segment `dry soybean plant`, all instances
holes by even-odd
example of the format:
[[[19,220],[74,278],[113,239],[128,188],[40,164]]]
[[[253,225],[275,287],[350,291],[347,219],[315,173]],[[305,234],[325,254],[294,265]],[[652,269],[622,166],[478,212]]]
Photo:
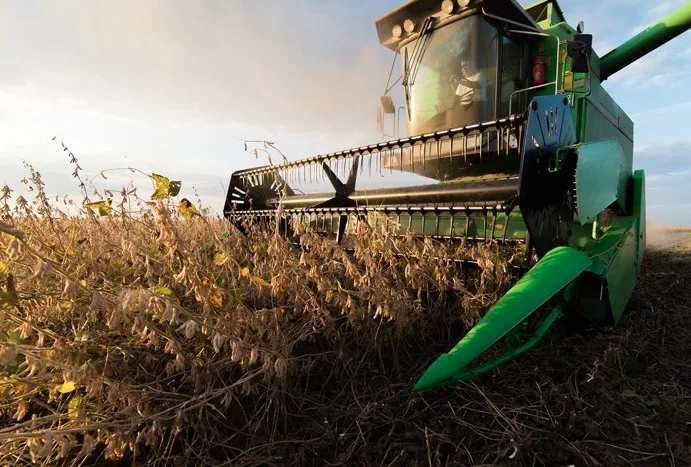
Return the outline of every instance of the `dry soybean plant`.
[[[293,239],[278,235],[273,226],[250,225],[243,231],[198,209],[186,199],[173,204],[181,185],[157,174],[150,175],[156,189],[152,199],[140,199],[134,189],[124,188],[115,207],[108,192],[92,202],[80,177],[86,203],[69,216],[50,203],[39,173],[29,167],[35,200],[16,197],[7,185],[0,195],[0,465],[78,465],[102,460],[143,459],[152,464],[206,465],[234,459],[236,463],[268,462],[285,454],[281,443],[300,443],[322,433],[320,418],[329,401],[355,378],[401,378],[424,353],[428,342],[446,336],[451,328],[466,330],[515,280],[506,264],[512,260],[492,245],[447,245],[410,236],[396,237],[362,223],[351,233],[352,251],[304,225],[297,226]],[[482,272],[461,272],[453,258],[473,259],[483,267]],[[80,168],[70,152],[77,176]]]

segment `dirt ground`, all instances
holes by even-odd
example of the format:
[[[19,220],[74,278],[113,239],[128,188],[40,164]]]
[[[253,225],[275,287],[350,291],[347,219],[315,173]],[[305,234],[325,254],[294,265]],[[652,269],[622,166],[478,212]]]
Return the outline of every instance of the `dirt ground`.
[[[691,227],[675,227],[649,226],[647,230],[647,236],[648,248],[658,251],[662,250],[691,249]]]
[[[488,375],[452,388],[411,395],[410,388],[423,368],[411,368],[409,380],[355,380],[335,398],[329,393],[334,416],[324,415],[324,432],[302,445],[295,445],[276,460],[278,464],[360,465],[385,466],[403,465],[514,466],[691,466],[691,314],[689,307],[691,276],[691,229],[655,228],[649,229],[649,245],[641,277],[625,315],[616,329],[594,329],[586,326],[559,331],[523,357]],[[448,349],[428,349],[432,356]]]

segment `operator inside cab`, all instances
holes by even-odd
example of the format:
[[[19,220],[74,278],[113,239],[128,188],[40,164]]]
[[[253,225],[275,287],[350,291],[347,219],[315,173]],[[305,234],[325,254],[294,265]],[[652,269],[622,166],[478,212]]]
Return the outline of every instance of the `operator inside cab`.
[[[458,34],[451,34],[455,31],[449,29],[448,33],[443,29],[437,30],[442,37],[439,44],[442,52],[444,47],[448,47],[448,54],[445,61],[440,63],[439,76],[439,91],[435,108],[438,115],[444,115],[449,111],[460,108],[460,110],[467,111],[476,101],[483,107],[487,102],[487,79],[484,72],[473,62],[470,47],[470,28],[461,28]]]
[[[423,45],[417,45],[421,37],[402,46],[405,72],[409,78],[409,84],[407,104],[409,109],[409,134],[419,134],[490,121],[508,115],[510,95],[521,87],[521,50],[481,15],[473,15],[445,25],[430,32]],[[498,54],[501,49],[503,58],[499,93],[497,89]],[[494,105],[499,98],[499,106]]]

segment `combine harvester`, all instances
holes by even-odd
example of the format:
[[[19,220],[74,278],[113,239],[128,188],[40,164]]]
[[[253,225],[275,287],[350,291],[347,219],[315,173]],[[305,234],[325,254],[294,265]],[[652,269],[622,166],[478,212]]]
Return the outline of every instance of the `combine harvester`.
[[[390,230],[448,241],[462,240],[506,245],[517,242],[525,243],[524,274],[451,351],[440,356],[419,379],[414,390],[428,389],[486,373],[533,347],[562,314],[578,312],[594,322],[613,325],[620,320],[637,281],[645,248],[645,179],[643,171],[633,171],[633,122],[602,87],[602,82],[643,56],[686,31],[691,23],[691,1],[601,58],[592,49],[592,36],[568,24],[556,0],[541,1],[525,9],[513,0],[413,0],[375,21],[379,38],[402,62],[402,93],[407,105],[398,110],[388,92],[383,96],[379,116],[406,114],[409,137],[302,160],[239,171],[232,175],[224,211],[227,218],[238,225],[249,219],[278,220],[288,234],[294,222],[309,221],[313,226],[343,243],[356,222],[382,218]],[[487,351],[493,346],[504,351],[488,360]]]

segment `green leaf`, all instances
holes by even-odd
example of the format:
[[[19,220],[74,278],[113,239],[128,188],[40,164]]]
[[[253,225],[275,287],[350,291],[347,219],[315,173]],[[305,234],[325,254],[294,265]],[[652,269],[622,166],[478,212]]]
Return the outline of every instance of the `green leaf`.
[[[222,238],[226,239],[230,237],[232,235],[230,231],[227,230],[223,232],[222,231],[221,236]]]
[[[111,206],[113,200],[109,199],[107,200],[103,200],[96,202],[86,203],[85,206],[90,209],[98,210],[100,216],[107,216],[113,212]]]
[[[76,390],[76,383],[73,381],[68,381],[56,387],[57,391],[61,393],[61,394],[65,394],[70,393]]]
[[[176,196],[180,192],[182,181],[172,181],[167,177],[157,174],[151,174],[151,177],[155,185],[155,191],[150,199],[155,200],[161,200],[166,199],[172,196]]]
[[[79,396],[74,396],[68,404],[68,416],[70,419],[74,419],[78,418],[79,414],[79,409],[81,405],[82,398]]]
[[[182,217],[187,218],[185,219],[190,219],[196,215],[199,215],[197,209],[188,199],[184,198],[179,202],[179,211]]]
[[[182,182],[180,181],[171,181],[169,186],[169,190],[168,191],[170,196],[174,197],[178,195],[181,189]]]
[[[225,263],[229,261],[230,258],[224,253],[220,252],[219,252],[214,255],[214,259],[213,261],[215,265],[220,266],[224,265]]]
[[[154,193],[152,194],[151,199],[154,200],[161,200],[166,199],[168,198],[166,190],[162,189],[156,189]]]
[[[152,287],[148,290],[155,294],[172,300],[176,300],[177,298],[173,291],[170,288],[161,286],[154,286],[156,287]]]
[[[13,344],[21,344],[26,340],[21,337],[21,332],[17,331],[8,331],[7,334],[7,342]]]
[[[660,405],[661,401],[658,399],[654,397],[653,397],[650,399],[644,400],[642,401],[646,406],[651,407],[657,406]]]
[[[18,375],[22,369],[22,364],[25,362],[26,358],[24,354],[19,353],[13,361],[5,366],[4,369],[5,373],[9,375]]]
[[[621,394],[622,397],[626,398],[630,398],[639,397],[637,393],[635,391],[631,390],[624,390]]]
[[[315,421],[313,421],[311,425],[311,429],[312,435],[316,436],[320,436],[324,434],[326,430],[321,424]]]
[[[64,300],[60,300],[57,305],[58,309],[62,311],[67,311],[65,312],[72,310],[73,306],[72,302]]]
[[[11,298],[8,294],[1,290],[0,291],[0,309],[6,308],[10,308],[14,306]]]

